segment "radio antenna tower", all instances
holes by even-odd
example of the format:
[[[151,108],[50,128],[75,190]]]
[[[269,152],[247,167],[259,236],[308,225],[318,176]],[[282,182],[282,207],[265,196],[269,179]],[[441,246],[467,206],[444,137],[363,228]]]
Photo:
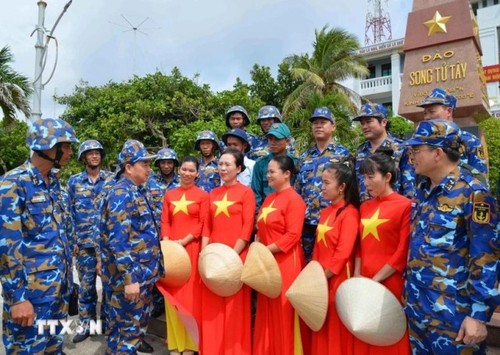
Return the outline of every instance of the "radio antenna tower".
[[[392,40],[392,34],[390,16],[388,10],[388,0],[368,0],[368,6],[366,18],[365,35],[365,46],[366,46]]]

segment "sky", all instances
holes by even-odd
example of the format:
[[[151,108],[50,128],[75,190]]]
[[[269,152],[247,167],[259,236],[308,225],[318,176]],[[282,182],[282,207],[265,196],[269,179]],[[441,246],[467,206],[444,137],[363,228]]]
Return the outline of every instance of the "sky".
[[[211,1],[193,0],[73,0],[54,32],[58,45],[57,65],[53,77],[42,92],[42,117],[58,117],[66,107],[54,103],[53,95],[71,94],[82,79],[93,86],[100,86],[110,81],[119,82],[126,81],[134,75],[142,76],[158,70],[167,74],[176,65],[187,78],[199,74],[199,82],[209,84],[213,91],[231,89],[238,76],[245,82],[250,82],[249,73],[253,64],[266,65],[276,72],[278,64],[289,54],[311,53],[315,29],[320,29],[324,26],[340,27],[357,36],[362,46],[364,42],[365,24],[368,0],[215,0]],[[0,47],[9,45],[14,56],[13,69],[33,80],[34,70],[36,34],[30,37],[38,21],[38,11],[37,0],[1,0],[0,5]],[[388,0],[388,8],[391,20],[393,39],[404,37],[407,17],[413,1],[407,0]],[[68,0],[46,0],[45,28],[50,31]],[[48,78],[54,65],[56,49],[55,42],[50,41],[47,64],[43,76],[44,81]]]

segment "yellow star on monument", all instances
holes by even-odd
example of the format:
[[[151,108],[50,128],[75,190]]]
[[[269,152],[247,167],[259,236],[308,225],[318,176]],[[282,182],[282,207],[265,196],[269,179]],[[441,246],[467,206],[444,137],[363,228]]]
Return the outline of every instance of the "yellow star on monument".
[[[228,212],[228,207],[234,204],[236,202],[234,201],[228,201],[227,198],[227,191],[222,200],[212,202],[217,206],[217,208],[215,213],[215,217],[217,217],[220,213],[224,213],[227,217],[230,217],[229,210]]]
[[[446,24],[451,18],[451,16],[448,16],[442,17],[441,14],[437,11],[432,19],[425,22],[423,24],[428,27],[428,36],[430,36],[438,32],[440,32],[447,33]]]
[[[196,201],[194,201],[186,200],[186,197],[184,193],[179,201],[172,201],[172,203],[175,207],[173,213],[173,215],[175,215],[179,212],[183,212],[187,215],[188,215],[188,211],[187,206],[188,206]]]
[[[334,228],[328,225],[329,221],[329,217],[328,217],[324,224],[318,224],[317,229],[317,239],[316,237],[318,244],[321,240],[323,242],[325,246],[327,246],[326,235],[327,232],[333,229]]]
[[[376,240],[380,241],[380,240],[377,228],[380,225],[389,221],[391,219],[380,219],[379,216],[380,209],[377,209],[373,216],[367,219],[362,217],[361,222],[363,226],[364,226],[362,236],[362,240],[370,234],[372,234]]]
[[[277,208],[274,208],[273,205],[275,201],[274,199],[268,207],[263,207],[259,217],[258,216],[258,220],[259,222],[262,218],[264,221],[264,223],[267,223],[267,216],[271,213],[277,210]]]

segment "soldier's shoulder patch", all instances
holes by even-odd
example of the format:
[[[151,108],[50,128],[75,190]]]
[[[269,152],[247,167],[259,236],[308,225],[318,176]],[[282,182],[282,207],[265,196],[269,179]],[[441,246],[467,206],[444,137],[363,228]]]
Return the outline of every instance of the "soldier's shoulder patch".
[[[479,146],[477,149],[477,154],[479,158],[484,160],[485,158],[485,152],[483,146]]]
[[[488,203],[482,202],[478,202],[480,203],[474,203],[473,205],[472,218],[474,222],[481,224],[485,224],[489,223],[490,219],[490,206]]]

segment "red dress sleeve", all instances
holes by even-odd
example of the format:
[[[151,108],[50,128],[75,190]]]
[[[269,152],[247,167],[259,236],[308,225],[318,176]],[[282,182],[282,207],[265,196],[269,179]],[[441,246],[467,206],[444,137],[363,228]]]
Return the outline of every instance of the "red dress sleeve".
[[[163,206],[161,216],[161,239],[164,239],[164,237],[170,237],[171,230],[170,229],[170,205],[169,196],[168,192],[164,194],[163,202]]]
[[[411,205],[411,201],[409,199],[408,202],[401,214],[401,219],[399,243],[395,252],[392,256],[388,261],[387,264],[394,268],[396,270],[402,273],[406,267],[408,254],[409,244],[410,222]]]
[[[256,206],[256,201],[255,196],[253,190],[243,185],[241,186],[245,188],[245,190],[242,196],[243,202],[242,219],[243,225],[242,225],[240,238],[246,241],[250,241],[250,239],[253,233],[254,226],[254,222]]]
[[[348,206],[345,210],[341,212],[338,218],[342,218],[338,222],[340,236],[336,248],[328,265],[328,269],[337,275],[341,272],[351,257],[355,246],[358,233],[360,219],[358,210],[352,206]]]
[[[210,204],[209,197],[208,193],[204,192],[203,193],[201,198],[200,211],[200,222],[202,225],[202,229],[200,235],[202,237],[209,237],[210,235]]]
[[[285,226],[286,233],[274,242],[282,252],[286,253],[297,245],[301,237],[305,215],[306,205],[300,197],[293,189],[289,189],[289,193],[284,197],[288,199],[288,204],[284,214],[285,220]]]

